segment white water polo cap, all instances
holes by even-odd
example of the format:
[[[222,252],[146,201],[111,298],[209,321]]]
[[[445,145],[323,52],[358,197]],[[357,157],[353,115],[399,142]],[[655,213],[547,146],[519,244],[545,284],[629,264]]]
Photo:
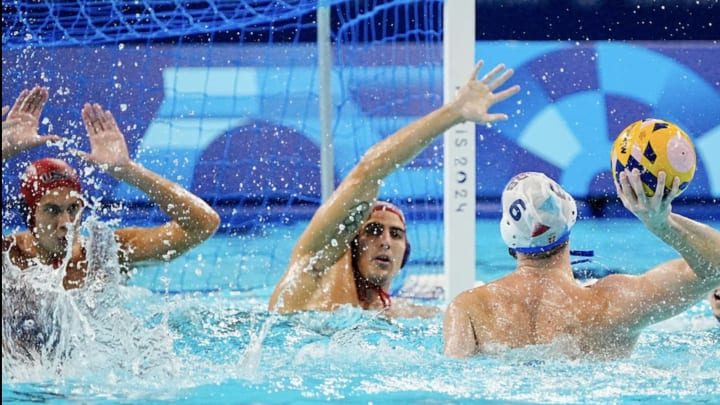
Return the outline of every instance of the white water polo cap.
[[[509,248],[521,253],[530,254],[548,251],[568,240],[571,228],[575,224],[577,216],[577,208],[574,199],[561,188],[559,184],[542,173],[534,172],[526,172],[517,175],[511,179],[505,188],[502,195],[502,205],[503,213],[500,227],[503,239]]]

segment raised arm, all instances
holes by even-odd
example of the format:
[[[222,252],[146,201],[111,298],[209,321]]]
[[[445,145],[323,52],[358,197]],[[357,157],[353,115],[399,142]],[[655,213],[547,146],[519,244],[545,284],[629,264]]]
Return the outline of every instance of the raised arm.
[[[169,260],[183,253],[212,236],[218,228],[220,220],[218,214],[204,201],[177,184],[141,166],[130,159],[125,139],[111,112],[103,110],[99,104],[85,104],[82,110],[82,118],[89,136],[91,147],[91,153],[75,151],[79,156],[97,166],[112,176],[137,188],[146,194],[172,219],[168,222],[155,228],[126,228],[115,231],[119,241],[126,254],[125,260],[132,262],[148,260]]]
[[[4,118],[7,113],[7,118],[2,121],[2,160],[4,161],[22,152],[44,144],[49,141],[59,141],[60,137],[53,135],[48,135],[42,136],[38,134],[39,124],[40,118],[45,104],[50,96],[47,87],[34,86],[31,90],[24,89],[19,95],[11,108],[6,106],[2,108],[2,115]]]
[[[658,186],[654,196],[648,197],[644,192],[639,172],[635,169],[631,172],[623,172],[620,176],[620,183],[616,185],[619,196],[625,207],[641,220],[648,230],[677,251],[683,258],[663,263],[640,276],[622,276],[620,288],[625,285],[631,293],[617,298],[632,301],[622,304],[628,308],[634,308],[626,313],[637,317],[638,326],[643,326],[657,320],[666,319],[683,311],[706,297],[709,292],[720,283],[720,231],[706,225],[672,212],[670,203],[679,193],[679,178],[674,179],[672,190],[665,196],[663,190],[666,176],[664,172],[658,173]]]
[[[324,205],[320,207],[296,245],[291,258],[291,263],[322,250],[324,253],[315,264],[315,269],[324,270],[334,263],[344,254],[348,244],[356,234],[358,228],[369,214],[372,204],[377,198],[381,180],[416,156],[436,138],[454,125],[469,120],[479,123],[488,123],[507,119],[507,115],[498,113],[489,113],[488,109],[496,103],[506,99],[519,91],[519,86],[515,85],[504,90],[495,92],[501,86],[512,76],[513,71],[500,64],[478,81],[477,76],[483,64],[481,60],[475,67],[469,80],[458,92],[454,101],[443,106],[405,127],[371,147],[343,181]]]

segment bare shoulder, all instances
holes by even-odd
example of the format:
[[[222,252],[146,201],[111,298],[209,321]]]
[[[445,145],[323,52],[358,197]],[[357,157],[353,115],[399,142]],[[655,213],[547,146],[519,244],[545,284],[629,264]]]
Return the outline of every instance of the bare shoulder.
[[[487,339],[487,334],[482,331],[487,331],[488,310],[492,293],[486,286],[476,287],[461,293],[453,299],[446,310],[443,322],[443,330],[444,354],[449,356],[458,358],[469,357],[477,353],[479,342]]]
[[[29,232],[21,232],[5,235],[3,235],[2,242],[2,249],[4,252],[9,250],[14,246],[23,250],[24,246],[26,246],[29,241]]]
[[[642,283],[637,275],[625,274],[613,274],[604,277],[584,287],[585,297],[587,304],[592,303],[596,305],[601,304],[605,305],[610,302],[622,302],[621,298],[630,296],[639,289]]]
[[[21,268],[27,268],[29,264],[28,260],[34,256],[34,254],[31,248],[32,241],[29,232],[20,232],[22,233],[11,234],[3,236],[3,243],[2,248],[3,254],[7,254],[12,264]],[[3,260],[3,265],[6,263]]]
[[[631,282],[638,277],[636,275],[624,274],[612,274],[599,279],[595,282],[586,286],[585,288],[590,291],[597,292],[602,292],[608,290],[612,290],[626,286],[630,282]]]
[[[487,305],[491,300],[493,295],[487,284],[482,286],[474,287],[459,294],[453,299],[448,307],[447,311],[460,311],[468,313],[479,311]]]

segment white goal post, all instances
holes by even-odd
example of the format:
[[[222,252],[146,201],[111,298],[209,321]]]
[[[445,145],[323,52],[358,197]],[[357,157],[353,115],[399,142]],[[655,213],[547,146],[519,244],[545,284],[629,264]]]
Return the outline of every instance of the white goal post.
[[[461,292],[475,286],[476,238],[476,154],[475,123],[469,122],[454,126],[444,134],[444,196],[443,200],[444,226],[444,249],[445,299],[448,303]],[[454,97],[455,93],[467,80],[475,64],[475,1],[448,0],[444,4],[444,14],[443,29],[444,102],[448,102]]]

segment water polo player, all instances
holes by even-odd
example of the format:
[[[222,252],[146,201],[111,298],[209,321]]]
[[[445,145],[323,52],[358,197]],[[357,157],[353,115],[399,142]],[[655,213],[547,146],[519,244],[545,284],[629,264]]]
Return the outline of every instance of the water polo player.
[[[120,247],[120,262],[126,266],[145,260],[169,260],[180,255],[213,235],[219,225],[219,216],[206,202],[171,181],[137,164],[130,158],[125,139],[112,114],[97,104],[85,104],[80,113],[89,137],[91,149],[89,153],[76,150],[72,151],[87,162],[98,167],[115,178],[141,190],[171,218],[161,225],[147,228],[131,227],[113,230]],[[62,283],[66,289],[81,287],[86,274],[87,260],[83,239],[77,235],[71,238],[68,233],[72,229],[76,229],[85,204],[82,197],[81,179],[67,163],[59,159],[48,158],[29,163],[20,186],[28,230],[3,236],[3,252],[8,254],[11,264],[21,269],[39,265],[57,269],[61,268],[67,273]],[[58,140],[56,136],[38,136],[39,119],[48,96],[47,88],[37,87],[21,92],[3,124],[3,139],[2,146],[3,164],[18,153],[44,144],[49,140]]]
[[[445,131],[456,124],[469,120],[482,124],[508,118],[505,114],[488,113],[489,107],[519,92],[518,85],[497,91],[512,75],[513,71],[499,65],[481,79],[476,79],[482,62],[475,67],[470,79],[458,92],[455,100],[439,108],[374,145],[363,157],[328,199],[316,212],[293,248],[286,272],[273,291],[269,304],[269,310],[288,313],[304,310],[332,311],[345,304],[367,309],[383,310],[391,316],[424,316],[437,314],[437,308],[391,301],[388,291],[393,281],[407,258],[409,250],[404,216],[396,206],[377,202],[381,181],[418,154]]]

